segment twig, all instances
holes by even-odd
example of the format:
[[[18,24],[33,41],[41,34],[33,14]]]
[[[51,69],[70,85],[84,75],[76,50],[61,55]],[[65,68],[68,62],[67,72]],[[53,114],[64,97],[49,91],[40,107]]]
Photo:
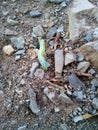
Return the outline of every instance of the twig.
[[[60,37],[60,32],[57,32],[57,34],[54,40],[54,49],[56,49],[58,44],[58,41]]]
[[[57,85],[53,83],[48,80],[45,80],[45,82],[51,85],[60,89],[62,89],[62,86]]]
[[[93,76],[89,73],[86,73],[75,71],[76,75],[81,76],[91,77]]]

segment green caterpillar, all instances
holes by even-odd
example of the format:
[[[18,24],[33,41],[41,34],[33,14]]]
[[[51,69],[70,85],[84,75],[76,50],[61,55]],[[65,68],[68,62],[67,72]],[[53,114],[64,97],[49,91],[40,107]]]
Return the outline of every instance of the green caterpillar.
[[[45,57],[46,53],[46,49],[44,48],[46,48],[45,44],[45,40],[43,39],[39,40],[39,42],[40,48],[38,54],[38,59],[43,69],[43,70],[47,71],[49,66],[51,65],[46,61]]]

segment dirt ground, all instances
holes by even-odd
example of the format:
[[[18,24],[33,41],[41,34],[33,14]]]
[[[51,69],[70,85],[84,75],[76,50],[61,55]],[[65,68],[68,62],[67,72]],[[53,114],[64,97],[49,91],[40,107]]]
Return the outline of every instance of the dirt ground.
[[[7,28],[11,28],[10,29],[18,32],[18,36],[24,36],[26,40],[29,44],[25,45],[26,50],[26,54],[22,55],[20,60],[16,61],[15,58],[14,54],[11,56],[7,56],[3,53],[2,48],[6,45],[11,44],[9,40],[11,36],[7,36],[0,34],[0,88],[3,92],[3,94],[0,94],[0,130],[55,130],[68,130],[63,128],[63,125],[67,125],[69,130],[98,130],[98,117],[88,121],[79,122],[78,124],[73,122],[72,120],[71,113],[74,108],[79,106],[80,107],[86,104],[90,105],[89,104],[89,103],[77,101],[78,100],[73,99],[74,103],[73,105],[61,105],[60,108],[61,109],[59,112],[55,112],[55,104],[54,104],[45,96],[43,91],[45,87],[49,86],[52,91],[57,91],[57,93],[60,93],[60,91],[65,91],[64,87],[61,90],[53,86],[46,82],[47,80],[50,81],[54,78],[55,74],[54,61],[54,56],[53,54],[49,54],[47,55],[48,59],[52,64],[48,71],[46,72],[45,73],[44,77],[42,80],[36,77],[30,77],[29,75],[29,71],[31,67],[33,61],[35,61],[39,62],[37,57],[33,60],[32,59],[31,55],[32,54],[27,51],[30,50],[29,45],[35,43],[36,45],[36,39],[33,39],[31,35],[32,29],[33,26],[37,26],[39,24],[43,26],[44,24],[45,15],[49,14],[52,19],[53,16],[54,21],[58,27],[61,24],[63,24],[66,30],[64,34],[68,33],[67,32],[68,26],[68,21],[67,10],[72,2],[67,2],[67,7],[63,9],[60,11],[55,12],[54,10],[59,9],[60,4],[52,4],[48,2],[37,0],[5,0],[7,1],[1,0],[0,5],[0,12],[2,12],[2,10],[7,10],[8,12],[7,16],[0,13],[0,33]],[[37,102],[39,109],[40,107],[41,112],[39,115],[33,114],[29,107],[29,95],[28,91],[30,85],[32,89],[33,89],[37,96]],[[28,10],[31,10],[36,9],[42,11],[42,16],[36,18],[32,18],[29,16],[29,12]],[[9,26],[6,21],[8,16],[17,19],[20,23],[16,26]],[[86,78],[81,78],[83,82],[84,82],[89,85],[91,80]],[[69,70],[75,65],[77,64],[73,63],[72,65],[68,67],[68,71]],[[73,47],[72,43],[69,42],[69,46]],[[61,40],[63,45],[64,43],[64,39],[62,38]],[[24,84],[19,83],[22,81],[26,81],[25,82]],[[44,27],[44,30],[47,32],[48,29]],[[98,1],[94,0],[95,5]],[[63,78],[65,75],[65,73],[63,73]],[[27,11],[28,12],[24,13],[23,12]],[[20,128],[21,126],[25,128]],[[58,20],[58,22],[55,21]],[[63,86],[65,85],[64,83]]]

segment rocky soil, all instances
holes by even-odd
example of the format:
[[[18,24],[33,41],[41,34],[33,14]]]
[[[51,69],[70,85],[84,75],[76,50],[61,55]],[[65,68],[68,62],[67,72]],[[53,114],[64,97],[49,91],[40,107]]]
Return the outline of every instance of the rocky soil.
[[[85,0],[83,1],[77,0],[19,0],[1,0],[0,5],[0,73],[0,129],[3,130],[89,130],[98,130],[98,62],[98,0]]]

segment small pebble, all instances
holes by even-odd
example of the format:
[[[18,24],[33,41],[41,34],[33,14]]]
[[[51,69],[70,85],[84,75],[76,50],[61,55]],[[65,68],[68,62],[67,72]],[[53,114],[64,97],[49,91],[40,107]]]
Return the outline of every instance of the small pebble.
[[[20,55],[16,55],[15,58],[16,61],[21,59],[21,56]]]
[[[25,125],[20,127],[16,130],[26,130],[27,125]]]
[[[34,11],[30,11],[30,17],[38,17],[42,15],[42,13],[40,11],[36,10]]]
[[[3,47],[3,50],[5,54],[9,56],[12,55],[12,54],[14,51],[13,47],[11,45],[7,45]]]

